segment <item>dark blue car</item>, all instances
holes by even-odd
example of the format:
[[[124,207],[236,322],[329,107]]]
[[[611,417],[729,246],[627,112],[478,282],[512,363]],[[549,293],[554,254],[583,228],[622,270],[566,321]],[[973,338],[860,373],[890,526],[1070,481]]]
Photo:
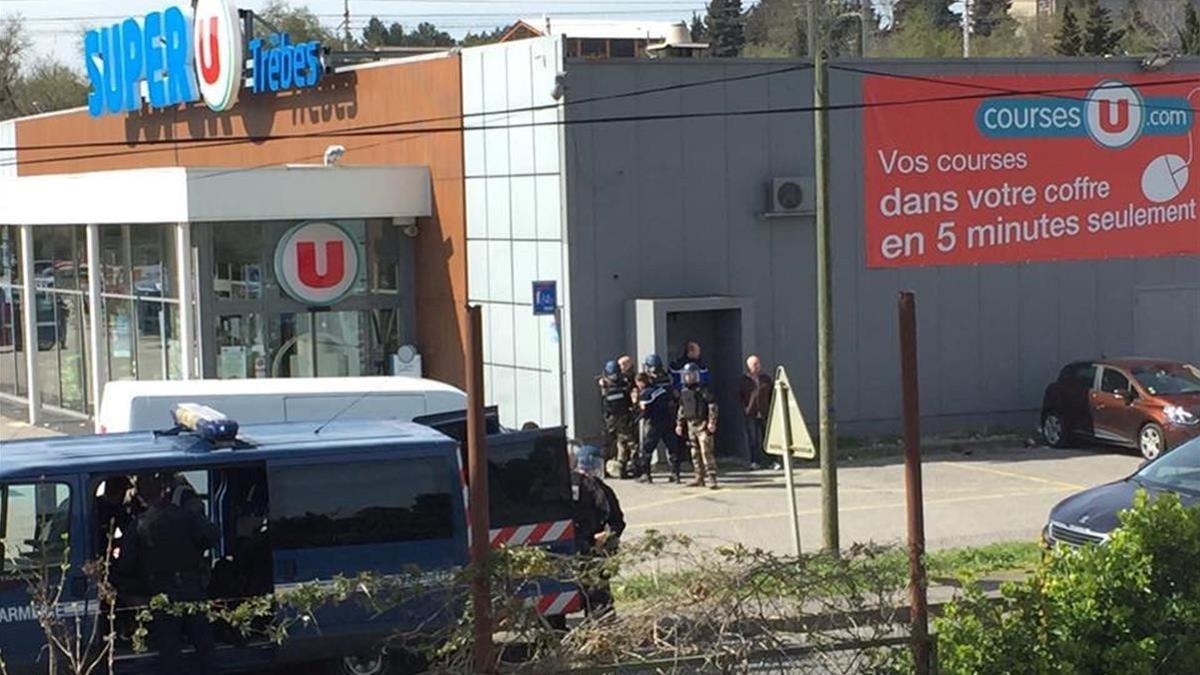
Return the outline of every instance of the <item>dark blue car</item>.
[[[1142,465],[1135,473],[1123,479],[1088,489],[1065,499],[1051,510],[1044,534],[1047,543],[1077,546],[1105,542],[1112,531],[1119,526],[1119,513],[1132,507],[1135,493],[1141,488],[1152,494],[1168,491],[1178,494],[1185,506],[1200,501],[1200,438],[1185,443],[1174,450]]]
[[[85,563],[105,557],[104,488],[141,473],[173,474],[193,488],[222,534],[212,556],[211,597],[228,598],[269,595],[302,583],[361,573],[408,574],[416,567],[434,577],[468,563],[468,535],[460,442],[430,425],[358,420],[331,423],[316,433],[311,422],[243,427],[233,443],[212,442],[194,433],[164,435],[144,432],[23,441],[0,445],[0,536],[5,552],[0,568],[0,651],[12,675],[46,671],[43,636],[34,615],[27,584],[29,572],[48,568],[55,577],[65,556],[67,578],[57,611],[91,616],[97,611],[96,593],[83,570]],[[321,611],[318,626],[296,626],[282,644],[231,638],[219,646],[218,663],[225,672],[253,671],[280,664],[322,661],[335,673],[397,673],[381,645],[398,631],[434,628],[457,617],[443,597],[430,603],[413,603],[377,616],[352,603]],[[489,473],[494,535],[514,544],[542,544],[571,553],[570,487],[562,428],[489,435]],[[545,583],[529,601],[561,613],[576,607],[574,588]],[[117,672],[141,672],[153,667],[154,655],[136,654],[123,642],[117,653]],[[445,430],[453,435],[457,422],[447,417]]]

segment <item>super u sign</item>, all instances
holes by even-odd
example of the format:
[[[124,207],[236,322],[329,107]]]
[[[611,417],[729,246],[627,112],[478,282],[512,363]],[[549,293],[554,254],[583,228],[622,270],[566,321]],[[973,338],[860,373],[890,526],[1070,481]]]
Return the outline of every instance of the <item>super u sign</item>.
[[[145,15],[140,22],[132,17],[84,34],[85,67],[91,84],[87,102],[91,116],[140,110],[147,102],[150,108],[166,108],[202,100],[212,111],[223,112],[234,107],[246,76],[246,45],[238,10],[229,0],[196,0],[193,18],[176,6]],[[255,93],[316,86],[324,72],[324,48],[316,41],[293,44],[286,32],[251,41],[250,88]]]
[[[330,306],[350,292],[358,279],[360,260],[358,244],[352,234],[340,225],[331,222],[315,221],[299,224],[288,231],[280,240],[276,248],[275,259],[276,275],[283,290],[296,300],[312,306]]]

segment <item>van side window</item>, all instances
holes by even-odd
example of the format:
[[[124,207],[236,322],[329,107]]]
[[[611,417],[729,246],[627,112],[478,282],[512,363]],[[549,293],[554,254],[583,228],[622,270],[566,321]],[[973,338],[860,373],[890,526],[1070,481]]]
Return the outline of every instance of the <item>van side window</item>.
[[[446,458],[401,458],[389,461],[338,464],[335,471],[326,465],[280,467],[269,470],[269,488],[271,496],[270,532],[272,546],[277,550],[303,549],[443,539],[452,537],[454,532],[454,513],[451,475]]]
[[[37,484],[0,484],[0,544],[4,552],[0,559],[0,576],[14,576],[47,567],[55,568],[61,563],[68,548],[67,537],[70,525],[70,488],[62,483],[41,483]]]

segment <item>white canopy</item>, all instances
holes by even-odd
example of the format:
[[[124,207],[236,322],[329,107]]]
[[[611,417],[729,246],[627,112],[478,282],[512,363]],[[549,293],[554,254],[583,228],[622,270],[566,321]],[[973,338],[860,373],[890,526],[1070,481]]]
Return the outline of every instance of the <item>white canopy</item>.
[[[375,217],[412,218],[432,215],[430,169],[420,166],[289,166],[264,168],[157,168],[0,178],[0,224],[20,225],[169,223],[219,221],[248,221]]]

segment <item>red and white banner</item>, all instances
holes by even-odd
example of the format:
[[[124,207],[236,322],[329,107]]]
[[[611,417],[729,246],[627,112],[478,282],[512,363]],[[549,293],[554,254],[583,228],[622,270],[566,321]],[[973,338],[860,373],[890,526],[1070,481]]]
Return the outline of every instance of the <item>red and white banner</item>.
[[[958,76],[939,78],[867,76],[863,85],[866,263],[873,268],[1200,254],[1200,230],[1196,202],[1200,179],[1190,182],[1190,165],[1195,157],[1193,100],[1200,100],[1200,76],[1158,74],[1114,77],[1090,75],[1044,76]]]

